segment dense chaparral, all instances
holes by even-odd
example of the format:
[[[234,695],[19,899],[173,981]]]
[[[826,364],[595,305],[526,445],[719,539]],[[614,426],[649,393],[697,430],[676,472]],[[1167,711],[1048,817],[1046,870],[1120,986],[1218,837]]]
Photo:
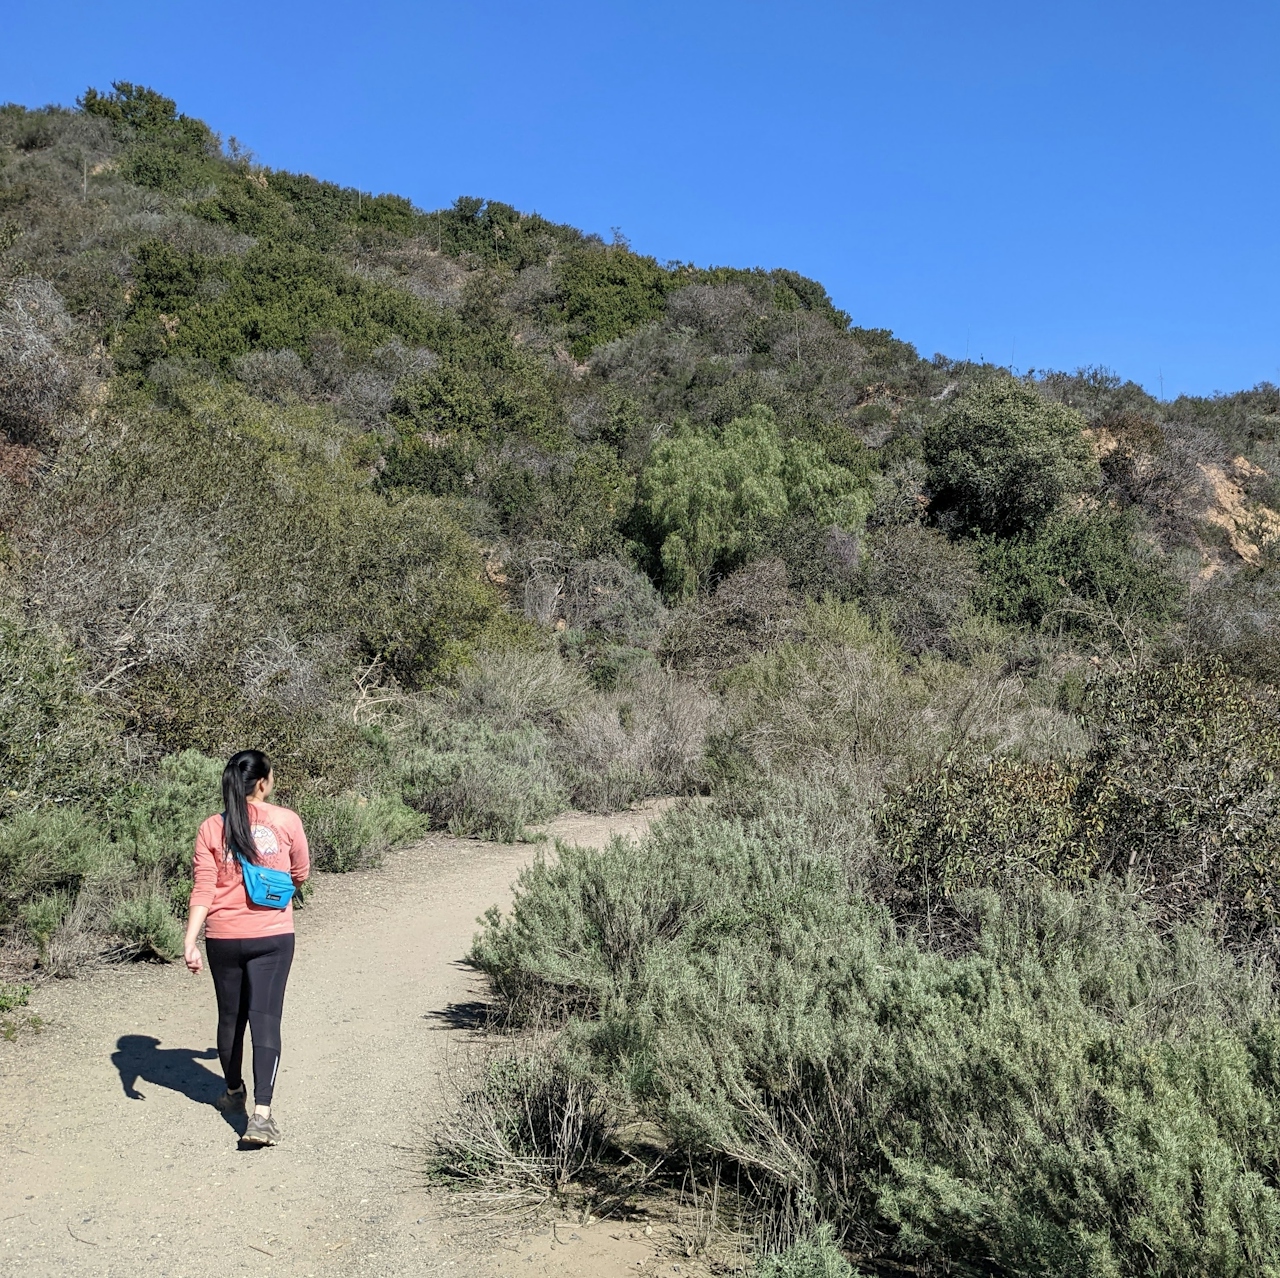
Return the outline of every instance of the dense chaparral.
[[[885,329],[857,327],[816,282],[789,271],[669,264],[501,203],[466,197],[436,212],[267,167],[153,90],[121,82],[68,108],[0,107],[0,938],[6,1011],[32,973],[65,975],[106,956],[175,953],[194,825],[216,805],[221,755],[251,743],[268,751],[327,871],[354,870],[429,827],[509,841],[570,806],[607,812],[654,795],[694,795],[639,843],[545,855],[521,877],[509,915],[489,914],[471,957],[493,980],[499,1048],[432,1153],[439,1175],[616,1190],[642,1146],[733,1190],[735,1219],[767,1243],[764,1276],[840,1275],[895,1259],[927,1274],[1280,1275],[1280,1010],[1274,973],[1280,861],[1280,389],[1161,401],[1104,369],[1029,373],[919,353]]]

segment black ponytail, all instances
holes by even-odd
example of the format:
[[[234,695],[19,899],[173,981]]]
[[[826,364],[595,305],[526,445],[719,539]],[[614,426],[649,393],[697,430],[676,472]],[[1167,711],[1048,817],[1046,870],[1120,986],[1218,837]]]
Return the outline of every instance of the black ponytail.
[[[258,782],[269,777],[272,770],[268,757],[259,750],[243,750],[232,756],[225,767],[222,779],[222,791],[224,807],[224,846],[228,854],[237,851],[251,863],[258,864],[258,855],[249,820],[247,798]]]

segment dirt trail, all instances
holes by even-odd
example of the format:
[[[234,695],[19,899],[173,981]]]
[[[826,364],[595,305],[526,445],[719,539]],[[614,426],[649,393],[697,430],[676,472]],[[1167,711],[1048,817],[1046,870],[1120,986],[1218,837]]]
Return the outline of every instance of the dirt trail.
[[[378,871],[324,878],[297,922],[298,948],[286,1004],[284,1051],[275,1101],[286,1143],[271,1149],[239,1152],[235,1131],[210,1103],[222,1088],[213,1042],[215,1000],[207,974],[194,978],[181,966],[125,965],[41,988],[30,1009],[50,1022],[45,1031],[0,1044],[0,1275],[196,1278],[243,1271],[266,1275],[495,1275],[681,1273],[681,1266],[655,1257],[652,1241],[607,1224],[518,1237],[451,1223],[447,1197],[424,1189],[419,1178],[423,1133],[454,1094],[444,1077],[465,1033],[435,1014],[483,993],[478,976],[461,964],[484,908],[509,901],[511,882],[535,848],[436,837],[397,852]],[[605,817],[567,816],[552,824],[551,834],[585,844],[602,844],[611,833],[640,833],[658,807]]]

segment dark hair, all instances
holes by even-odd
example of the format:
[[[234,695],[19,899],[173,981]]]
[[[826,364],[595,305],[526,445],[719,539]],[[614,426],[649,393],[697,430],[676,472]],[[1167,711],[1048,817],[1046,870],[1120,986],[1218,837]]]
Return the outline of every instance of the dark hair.
[[[250,749],[238,752],[230,758],[224,769],[222,780],[222,792],[224,807],[224,845],[228,853],[237,851],[251,863],[258,864],[258,855],[249,819],[247,797],[259,781],[267,778],[273,770],[270,761],[262,751]]]

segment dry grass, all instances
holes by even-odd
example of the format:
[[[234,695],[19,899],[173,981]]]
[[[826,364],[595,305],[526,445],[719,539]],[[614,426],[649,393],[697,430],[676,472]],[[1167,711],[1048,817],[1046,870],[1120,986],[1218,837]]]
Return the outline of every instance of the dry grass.
[[[787,570],[780,559],[760,560],[726,578],[711,597],[701,599],[675,615],[663,637],[662,656],[677,670],[705,681],[742,663],[758,652],[769,651],[798,636],[797,623],[803,606],[789,588]]]
[[[455,1183],[477,1206],[538,1207],[564,1191],[604,1157],[617,1128],[603,1092],[594,1080],[570,1074],[556,1053],[552,1040],[533,1033],[484,1052],[482,1060],[471,1058],[452,1080],[458,1099],[432,1135],[428,1166],[432,1177]]]
[[[642,672],[631,687],[594,696],[563,726],[557,758],[570,783],[575,803],[588,810],[613,811],[653,795],[688,793],[704,781],[706,736],[718,710],[715,700],[696,685],[669,672],[656,669]]]
[[[0,428],[14,443],[32,445],[51,444],[84,399],[92,382],[91,365],[76,349],[76,332],[58,291],[48,282],[33,276],[23,276],[0,287]]]

